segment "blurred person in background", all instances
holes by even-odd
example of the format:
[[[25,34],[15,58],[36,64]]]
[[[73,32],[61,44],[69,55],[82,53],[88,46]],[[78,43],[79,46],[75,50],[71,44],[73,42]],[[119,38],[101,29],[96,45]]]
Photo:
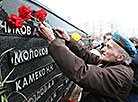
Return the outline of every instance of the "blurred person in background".
[[[133,44],[138,51],[138,38],[134,37],[132,37],[128,39],[133,43]]]
[[[134,37],[132,37],[128,39],[134,44],[135,47],[138,43],[138,38]]]
[[[112,37],[112,34],[110,33],[106,33],[103,37],[103,43],[102,41],[101,45],[99,45],[96,47],[94,48],[97,49],[100,53],[101,54],[102,54],[101,50]]]
[[[46,40],[47,40],[49,44],[48,49],[49,53],[53,58],[61,70],[67,77],[78,85],[83,88],[82,96],[80,102],[125,102],[128,95],[130,91],[133,81],[133,71],[129,65],[131,61],[131,60],[130,56],[136,53],[136,50],[133,44],[127,39],[118,33],[114,33],[113,37],[106,44],[102,50],[103,53],[101,57],[98,56],[92,53],[86,48],[77,43],[69,37],[69,36],[65,30],[61,28],[56,29],[62,33],[54,32],[61,38],[65,40],[65,44],[67,45],[69,49],[67,49],[63,43],[59,40],[55,38],[54,34],[51,27],[46,23],[43,24],[45,25],[41,24],[38,27],[39,34]]]
[[[130,92],[128,97],[127,102],[138,102],[138,53],[137,54],[133,55],[135,56],[131,56],[132,58],[132,62],[130,64],[131,67],[134,72],[134,78],[132,88]],[[128,39],[133,43],[137,50],[137,53],[138,51],[138,39],[136,37],[132,37]]]

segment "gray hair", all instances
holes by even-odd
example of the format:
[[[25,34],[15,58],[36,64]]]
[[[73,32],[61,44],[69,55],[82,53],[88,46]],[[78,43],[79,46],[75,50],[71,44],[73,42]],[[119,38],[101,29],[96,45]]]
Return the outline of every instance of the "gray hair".
[[[120,53],[114,53],[114,56],[117,57],[122,55],[123,54],[127,57],[122,61],[125,62],[128,66],[131,62],[131,57],[129,55],[123,48],[119,47],[118,52]]]

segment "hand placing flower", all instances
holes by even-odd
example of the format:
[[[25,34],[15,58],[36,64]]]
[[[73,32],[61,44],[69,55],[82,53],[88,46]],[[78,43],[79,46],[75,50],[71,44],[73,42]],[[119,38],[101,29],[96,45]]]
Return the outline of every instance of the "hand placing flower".
[[[8,15],[9,21],[8,22],[10,27],[14,29],[16,28],[20,28],[18,29],[22,28],[23,24],[24,24],[23,19],[25,21],[30,20],[31,21],[44,22],[45,19],[46,21],[47,11],[43,9],[36,11],[33,10],[29,7],[24,6],[26,5],[22,5],[22,6],[18,8],[19,18],[17,15],[13,14],[12,13],[9,17]]]
[[[53,31],[49,24],[48,25],[45,21],[44,23],[39,25],[38,28],[40,36],[41,36],[49,42],[47,43],[51,43],[55,38]],[[44,24],[44,25],[43,26],[43,24]]]
[[[9,20],[8,22],[10,27],[14,29],[19,28],[19,29],[22,28],[22,27],[24,24],[23,20],[24,21],[32,21],[40,23],[44,25],[44,26],[47,25],[43,22],[46,20],[47,12],[46,10],[42,9],[37,11],[33,10],[29,7],[27,7],[24,5],[22,5],[22,6],[18,8],[19,18],[17,15],[13,14],[10,15],[12,16],[8,16]],[[61,30],[56,29],[52,28],[53,32],[56,32],[55,37],[57,33],[59,35],[63,32],[60,32]],[[70,40],[69,38],[68,40]]]

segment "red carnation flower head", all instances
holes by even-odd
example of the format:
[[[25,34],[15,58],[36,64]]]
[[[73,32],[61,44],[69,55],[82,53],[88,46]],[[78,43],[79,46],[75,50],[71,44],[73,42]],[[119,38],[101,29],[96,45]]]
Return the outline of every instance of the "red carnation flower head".
[[[92,39],[93,42],[95,39]]]
[[[91,36],[92,35],[88,36],[91,37]]]
[[[92,47],[88,46],[88,50]]]
[[[90,44],[93,45],[93,43]]]
[[[32,8],[31,10],[29,6],[28,8],[24,5],[22,5],[22,6],[18,8],[19,17],[20,17],[25,20],[29,20],[31,17],[31,13],[33,12]]]
[[[43,9],[39,10],[34,14],[34,16],[37,20],[38,18],[39,20],[39,21],[43,22],[46,18],[47,14],[47,11]]]
[[[88,40],[91,41],[91,39]]]
[[[74,100],[72,100],[68,99],[68,102],[74,102]]]
[[[18,15],[13,14],[9,15],[11,16],[8,15],[9,20],[8,21],[10,27],[14,29],[16,28],[20,28],[18,29],[22,28],[22,27],[24,24],[23,20],[22,19],[22,18],[16,16]]]

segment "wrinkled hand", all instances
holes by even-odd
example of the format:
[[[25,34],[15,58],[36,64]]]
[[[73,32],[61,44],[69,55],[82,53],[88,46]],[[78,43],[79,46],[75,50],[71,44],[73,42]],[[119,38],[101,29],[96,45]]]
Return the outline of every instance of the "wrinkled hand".
[[[43,24],[39,24],[38,28],[39,34],[39,35],[48,41],[48,43],[51,43],[54,39],[55,41],[55,37],[52,29],[49,24],[48,25],[45,21]]]
[[[6,87],[0,87],[0,95],[6,92]]]
[[[65,40],[70,41],[70,37],[66,31],[62,28],[57,27],[56,30],[58,30],[54,32],[61,38]],[[60,31],[62,33],[57,32]]]

